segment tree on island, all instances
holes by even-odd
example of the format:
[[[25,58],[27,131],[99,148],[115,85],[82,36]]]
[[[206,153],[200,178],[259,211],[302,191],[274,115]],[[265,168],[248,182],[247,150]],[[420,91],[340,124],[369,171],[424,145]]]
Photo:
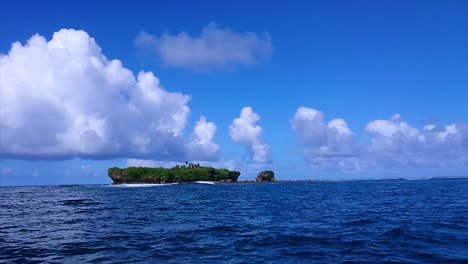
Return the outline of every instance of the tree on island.
[[[225,169],[218,169],[211,167],[204,167],[197,164],[185,162],[185,165],[178,165],[172,168],[161,168],[133,167],[129,167],[124,169],[116,168],[109,168],[108,173],[109,177],[113,180],[114,184],[129,183],[175,183],[182,182],[205,181],[228,182],[236,182],[240,174],[238,171],[232,171]]]
[[[269,170],[265,171],[263,171],[258,174],[256,178],[256,181],[259,182],[272,181],[276,181],[276,179],[274,177],[274,172]]]

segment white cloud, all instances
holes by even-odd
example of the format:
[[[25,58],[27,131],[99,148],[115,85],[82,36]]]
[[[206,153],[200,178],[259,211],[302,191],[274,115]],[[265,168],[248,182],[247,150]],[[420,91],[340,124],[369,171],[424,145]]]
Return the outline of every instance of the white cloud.
[[[150,72],[140,72],[137,77],[129,70],[123,67],[121,61],[107,59],[95,41],[84,30],[62,29],[54,34],[52,39],[48,41],[40,35],[35,35],[24,45],[18,42],[13,44],[8,54],[0,56],[0,129],[2,133],[0,140],[0,157],[12,158],[57,159],[65,159],[74,157],[93,158],[131,157],[177,160],[186,158],[189,144],[184,141],[183,133],[190,110],[187,103],[191,97],[180,93],[169,92],[161,86],[158,79]],[[201,138],[195,137],[212,154],[215,145],[210,145],[209,140],[213,137]],[[204,157],[209,156],[204,153],[199,154]]]
[[[216,131],[216,126],[214,123],[206,121],[205,117],[202,116],[198,122],[196,123],[191,136],[191,141],[189,145],[189,157],[197,158],[205,160],[209,160],[217,157],[219,152],[219,146],[212,142]]]
[[[366,127],[366,131],[373,134],[385,137],[392,137],[396,133],[400,133],[406,136],[411,137],[416,137],[419,133],[417,129],[412,127],[405,122],[400,121],[400,115],[395,113],[390,120],[376,120],[369,123]]]
[[[222,68],[239,65],[247,65],[254,64],[261,60],[270,56],[272,51],[271,38],[267,33],[260,35],[251,32],[239,33],[234,32],[228,27],[223,28],[213,22],[203,28],[200,36],[192,36],[185,32],[181,32],[177,35],[163,34],[158,37],[145,32],[140,33],[137,37],[135,41],[136,46],[144,50],[155,52],[160,58],[165,65],[169,66],[195,69],[200,70],[206,70]]]
[[[394,167],[402,168],[406,166],[417,167],[468,167],[468,126],[463,124],[454,124],[443,126],[431,124],[425,126],[420,130],[401,120],[400,115],[396,114],[387,120],[380,119],[369,122],[365,128],[366,133],[370,136],[370,143],[356,144],[353,139],[353,133],[343,119],[334,119],[325,124],[322,112],[310,108],[300,107],[291,121],[291,127],[296,134],[302,151],[305,158],[311,165],[324,168],[337,168],[344,172],[357,172],[370,169]]]
[[[435,124],[432,124],[424,126],[424,128],[423,129],[427,131],[431,131],[437,126]]]
[[[137,159],[131,158],[133,159],[128,159],[126,162],[127,166],[132,167],[172,167],[180,163],[175,162],[167,161],[164,162],[146,159]]]
[[[232,140],[237,143],[244,145],[249,151],[252,161],[256,163],[263,163],[267,162],[271,160],[271,156],[270,147],[264,142],[263,135],[263,130],[261,126],[257,125],[257,123],[260,119],[259,115],[255,113],[251,107],[244,107],[241,111],[239,118],[235,118],[229,128],[229,133]]]
[[[376,163],[391,166],[415,165],[439,167],[468,166],[468,126],[461,124],[454,124],[443,126],[439,126],[432,124],[424,126],[422,130],[416,128],[401,120],[399,115],[397,114],[388,120],[376,120],[369,123],[366,127],[366,131],[371,137],[371,143],[366,149],[366,155],[368,159],[372,157]]]
[[[343,119],[332,119],[327,125],[324,121],[324,116],[322,112],[311,108],[303,107],[299,107],[290,122],[291,126],[297,137],[302,151],[306,160],[315,166],[322,167],[334,166],[338,165],[348,171],[352,171],[360,167],[354,159],[356,152],[355,145],[352,138],[353,134],[346,123]]]

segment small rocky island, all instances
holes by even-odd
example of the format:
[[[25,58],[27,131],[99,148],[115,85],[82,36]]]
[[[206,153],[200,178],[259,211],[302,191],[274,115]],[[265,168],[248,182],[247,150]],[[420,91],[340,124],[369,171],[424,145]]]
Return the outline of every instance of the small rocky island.
[[[237,171],[232,171],[225,169],[218,169],[211,167],[203,167],[198,164],[188,163],[187,162],[183,165],[178,165],[172,168],[129,167],[123,169],[115,167],[108,169],[108,175],[112,180],[114,184],[135,183],[170,183],[191,182],[202,181],[225,182],[236,182],[241,173]]]
[[[274,177],[274,172],[272,171],[262,171],[257,175],[256,180],[258,182],[267,182],[276,181],[276,179]]]

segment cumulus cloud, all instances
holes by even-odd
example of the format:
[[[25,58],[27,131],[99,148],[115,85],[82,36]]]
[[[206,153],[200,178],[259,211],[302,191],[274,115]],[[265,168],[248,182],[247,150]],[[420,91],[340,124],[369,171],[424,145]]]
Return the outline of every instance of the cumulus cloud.
[[[320,167],[334,167],[346,172],[357,172],[363,169],[393,167],[417,166],[434,167],[468,167],[468,126],[463,124],[454,124],[443,126],[432,124],[425,125],[421,130],[401,120],[400,115],[396,114],[387,120],[380,119],[369,122],[365,128],[365,132],[370,138],[370,142],[358,144],[353,140],[353,133],[343,119],[334,119],[325,124],[323,112],[301,106],[291,120],[291,126],[298,138],[299,144],[306,160],[312,165]]]
[[[263,163],[267,162],[271,160],[271,156],[270,147],[264,142],[263,135],[263,130],[261,126],[257,125],[257,123],[260,119],[259,115],[255,113],[251,107],[244,107],[241,111],[239,118],[235,118],[229,128],[229,134],[232,140],[237,143],[244,145],[249,151],[252,161],[256,163]]]
[[[196,159],[208,160],[218,156],[219,149],[218,145],[212,142],[216,131],[216,125],[211,122],[207,122],[205,117],[202,116],[198,122],[196,123],[191,136],[191,141],[189,144],[189,157]]]
[[[395,165],[399,166],[406,165],[422,165],[435,167],[462,166],[468,166],[468,126],[463,124],[454,124],[443,126],[438,126],[434,124],[425,125],[422,130],[416,128],[401,120],[400,115],[396,114],[387,120],[376,120],[367,124],[366,131],[371,137],[371,143],[366,149],[366,153],[367,157],[373,157],[374,162],[390,166]]]
[[[203,28],[200,36],[192,36],[185,32],[181,32],[175,35],[163,34],[160,36],[155,36],[145,32],[141,32],[135,39],[135,43],[138,48],[156,53],[156,54],[166,66],[205,70],[216,69],[239,65],[249,65],[254,64],[263,59],[267,58],[271,55],[272,49],[271,39],[268,33],[258,34],[251,32],[239,33],[233,32],[230,28],[218,26],[214,22]]]
[[[136,76],[118,60],[108,60],[93,38],[83,30],[63,29],[54,34],[50,41],[39,35],[34,35],[23,45],[18,42],[13,44],[7,55],[0,55],[0,157],[10,158],[65,159],[74,157],[91,158],[130,157],[179,160],[184,158],[193,146],[184,140],[183,133],[190,110],[187,104],[190,97],[181,93],[169,92],[161,86],[157,77],[151,72],[141,72]],[[206,150],[212,154],[200,153],[205,157],[215,155],[216,145],[209,142],[212,138],[214,124],[205,122],[198,125],[206,128],[194,133],[193,143],[201,153]]]
[[[354,171],[360,169],[355,157],[357,151],[353,139],[353,133],[349,128],[346,122],[342,119],[334,119],[328,122],[328,124],[324,122],[324,114],[317,110],[305,107],[299,107],[290,122],[291,126],[297,137],[306,160],[312,164],[319,167],[338,166],[347,171]]]

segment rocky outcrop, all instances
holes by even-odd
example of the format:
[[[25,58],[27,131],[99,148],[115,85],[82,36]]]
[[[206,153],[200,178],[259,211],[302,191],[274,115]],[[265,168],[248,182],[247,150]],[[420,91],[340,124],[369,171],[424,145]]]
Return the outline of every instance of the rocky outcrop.
[[[257,175],[256,180],[258,182],[267,182],[276,181],[276,179],[274,177],[274,172],[272,171],[262,171]]]

